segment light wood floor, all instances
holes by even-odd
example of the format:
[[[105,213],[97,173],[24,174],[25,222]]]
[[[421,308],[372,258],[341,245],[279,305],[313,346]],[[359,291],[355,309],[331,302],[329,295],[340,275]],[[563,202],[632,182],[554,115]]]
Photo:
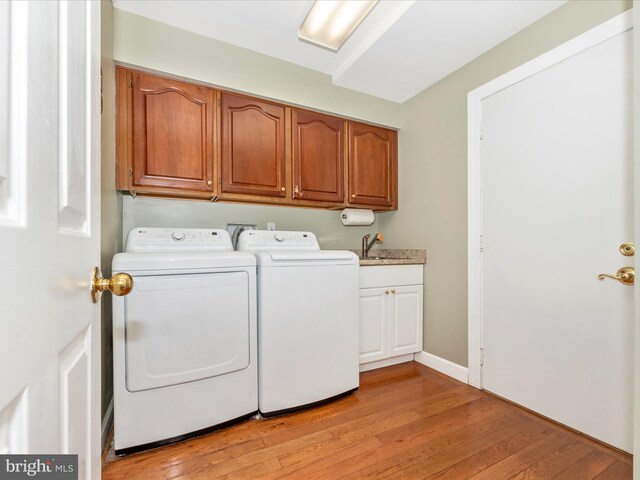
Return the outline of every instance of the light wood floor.
[[[467,386],[414,362],[410,362],[361,374],[361,386],[358,392],[331,403],[304,411],[264,420],[250,420],[195,439],[122,458],[114,458],[111,452],[107,457],[103,471],[104,480],[129,479],[274,479],[279,478],[313,480],[352,479],[510,479],[623,480],[632,478],[631,457],[595,442],[486,393]]]

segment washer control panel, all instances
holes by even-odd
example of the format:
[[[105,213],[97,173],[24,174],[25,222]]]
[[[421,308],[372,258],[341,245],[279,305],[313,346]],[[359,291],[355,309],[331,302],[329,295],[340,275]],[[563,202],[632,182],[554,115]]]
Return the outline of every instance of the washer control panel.
[[[238,242],[238,250],[262,251],[279,249],[284,250],[297,250],[310,251],[321,250],[316,237],[312,232],[286,231],[248,230],[241,233]]]
[[[231,237],[225,229],[195,229],[173,228],[143,228],[139,227],[131,230],[128,235],[125,252],[157,252],[178,250],[183,251],[232,251]]]

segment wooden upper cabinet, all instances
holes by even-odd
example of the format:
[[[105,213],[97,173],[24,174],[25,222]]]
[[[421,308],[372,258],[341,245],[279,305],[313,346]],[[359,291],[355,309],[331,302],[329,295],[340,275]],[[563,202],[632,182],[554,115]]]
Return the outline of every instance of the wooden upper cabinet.
[[[184,191],[197,196],[211,196],[215,194],[214,169],[215,90],[205,87],[138,72],[127,72],[131,79],[122,87],[132,89],[130,107],[131,111],[132,147],[130,178],[130,190],[158,192]]]
[[[241,194],[271,197],[286,197],[285,178],[285,110],[283,106],[243,96],[226,93],[222,93],[221,110],[222,133],[221,144],[222,150],[220,167],[221,183],[221,194]]]
[[[347,202],[351,205],[355,205],[387,207],[393,209],[397,208],[397,132],[392,130],[354,122],[348,122],[348,133],[349,154],[348,163],[348,181]]]
[[[340,209],[346,205],[383,211],[397,209],[397,132],[387,129],[248,96],[219,90],[123,67],[116,67],[117,98],[116,121],[116,185],[118,189],[138,194]]]
[[[298,199],[340,203],[344,203],[344,121],[338,118],[312,112],[293,109],[292,114],[292,162],[293,198]]]

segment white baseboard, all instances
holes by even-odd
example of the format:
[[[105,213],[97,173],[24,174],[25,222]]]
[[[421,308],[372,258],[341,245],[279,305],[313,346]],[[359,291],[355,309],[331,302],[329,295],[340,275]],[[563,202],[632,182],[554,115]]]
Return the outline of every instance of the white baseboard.
[[[423,351],[415,354],[414,359],[415,361],[453,378],[466,384],[469,384],[468,372],[468,368],[464,367],[432,354]]]
[[[371,370],[385,367],[415,360],[413,354],[409,354],[396,357],[389,358],[360,365],[360,372],[363,372]]]
[[[109,436],[110,430],[112,426],[113,422],[113,416],[114,402],[112,398],[106,411],[104,417],[102,421],[101,430],[101,440],[102,450],[104,448]]]

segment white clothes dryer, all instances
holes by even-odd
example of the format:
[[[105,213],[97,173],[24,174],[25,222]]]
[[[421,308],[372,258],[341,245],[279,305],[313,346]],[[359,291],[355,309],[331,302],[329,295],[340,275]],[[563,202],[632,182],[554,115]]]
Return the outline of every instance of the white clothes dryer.
[[[256,260],[252,254],[233,251],[229,234],[225,230],[209,229],[192,229],[136,228],[129,232],[125,252],[113,256],[112,273],[125,272],[133,276],[134,286],[129,296],[113,298],[114,398],[114,430],[115,452],[120,454],[157,446],[205,432],[215,426],[254,414],[258,410],[257,387],[257,351]]]
[[[359,260],[354,253],[347,251],[321,250],[314,234],[309,232],[269,231],[247,230],[240,234],[237,250],[250,251],[256,255],[258,266],[258,324],[259,410],[265,417],[301,408],[351,392],[359,387],[359,338],[358,334],[359,280]]]

